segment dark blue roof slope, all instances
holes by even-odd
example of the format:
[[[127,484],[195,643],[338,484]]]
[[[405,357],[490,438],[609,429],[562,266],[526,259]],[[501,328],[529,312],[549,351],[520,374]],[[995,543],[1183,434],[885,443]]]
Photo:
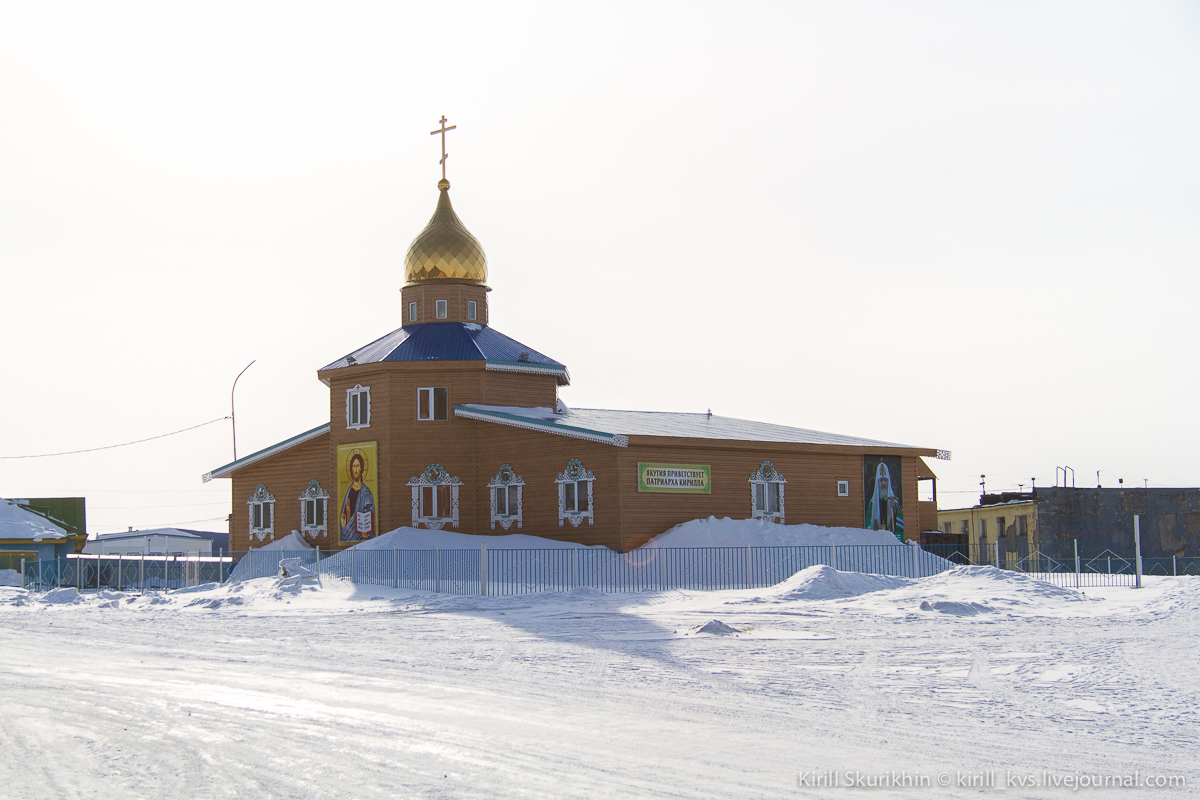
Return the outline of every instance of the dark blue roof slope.
[[[321,372],[353,365],[386,362],[452,361],[481,360],[488,362],[489,369],[558,375],[561,383],[568,383],[569,379],[564,365],[508,337],[492,328],[474,323],[446,322],[414,325],[403,327],[322,368]]]

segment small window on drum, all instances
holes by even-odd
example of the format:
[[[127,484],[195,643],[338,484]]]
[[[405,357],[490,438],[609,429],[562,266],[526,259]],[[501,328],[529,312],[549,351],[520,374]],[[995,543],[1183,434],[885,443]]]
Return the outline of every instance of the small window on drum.
[[[417,319],[417,302],[410,302],[408,308],[408,320],[411,322],[415,322]]]
[[[472,300],[467,303],[467,312],[468,319],[474,321],[477,317],[477,302]]]
[[[448,315],[448,300],[435,300],[435,315],[437,319],[446,319]]]

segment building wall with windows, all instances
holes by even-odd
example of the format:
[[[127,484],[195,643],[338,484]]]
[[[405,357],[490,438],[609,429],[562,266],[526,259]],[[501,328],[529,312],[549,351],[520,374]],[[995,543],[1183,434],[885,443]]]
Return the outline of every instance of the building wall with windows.
[[[939,510],[938,515],[938,530],[946,537],[955,536],[969,548],[968,552],[971,562],[1011,568],[1037,548],[1041,540],[1038,524],[1039,509],[1036,500],[1030,499],[1025,501],[1008,502],[999,504],[977,505],[969,508]]]
[[[872,508],[897,536],[911,537],[935,523],[930,506],[918,502],[917,478],[933,476],[921,457],[942,456],[940,451],[700,414],[652,415],[648,413],[560,409],[557,389],[570,383],[566,366],[490,328],[486,257],[450,206],[448,181],[442,180],[435,216],[409,247],[399,309],[400,327],[318,370],[317,377],[329,387],[329,424],[210,472],[204,479],[232,477],[234,507],[231,548],[261,547],[296,530],[321,549],[349,546],[362,539],[408,525],[483,534],[522,533],[628,551],[680,522],[713,516],[849,527],[872,525],[863,510]],[[326,494],[328,522],[323,531],[305,531],[301,496],[315,485]],[[703,475],[672,486],[673,472]],[[648,477],[638,465],[654,465],[662,475]],[[264,502],[273,508],[269,531],[264,520]],[[343,504],[354,520],[343,524]]]

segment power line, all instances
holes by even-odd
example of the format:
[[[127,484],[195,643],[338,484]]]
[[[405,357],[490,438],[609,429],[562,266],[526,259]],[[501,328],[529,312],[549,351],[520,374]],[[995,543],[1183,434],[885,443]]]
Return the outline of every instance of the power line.
[[[51,457],[85,453],[122,447],[167,437],[219,422],[230,418],[229,415],[209,421],[172,432],[139,440],[107,446],[74,451],[46,454],[14,456],[0,456],[0,460],[37,458],[46,457]]]

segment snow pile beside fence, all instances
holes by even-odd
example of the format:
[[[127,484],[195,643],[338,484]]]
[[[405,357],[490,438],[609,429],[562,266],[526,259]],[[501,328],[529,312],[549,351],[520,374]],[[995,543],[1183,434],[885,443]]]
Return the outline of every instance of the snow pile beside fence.
[[[706,519],[699,519],[682,523],[653,538],[645,547],[695,548],[752,546],[757,547],[783,546],[800,547],[817,547],[863,545],[892,546],[900,544],[891,532],[841,527],[824,527],[810,524],[780,525],[768,520],[720,518],[711,516]]]
[[[296,530],[289,535],[262,547],[255,548],[245,555],[231,571],[228,580],[234,582],[256,578],[276,576],[280,575],[280,561],[284,558],[299,558],[301,564],[315,568],[318,558],[318,551],[312,548]]]

